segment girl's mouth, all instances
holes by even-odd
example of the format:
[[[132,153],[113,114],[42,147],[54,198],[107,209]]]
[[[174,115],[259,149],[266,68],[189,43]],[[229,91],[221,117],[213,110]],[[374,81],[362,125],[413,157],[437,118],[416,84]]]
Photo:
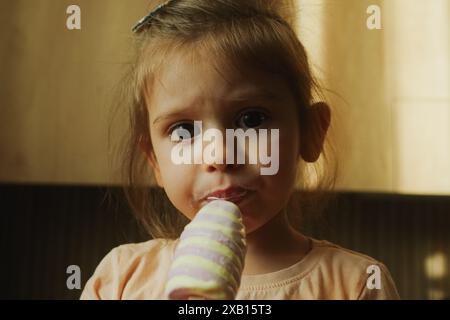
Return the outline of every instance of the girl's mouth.
[[[236,204],[240,203],[247,195],[249,192],[249,190],[244,189],[240,187],[228,187],[228,188],[217,190],[211,193],[206,196],[206,201],[210,201],[219,199],[228,201],[232,202]]]

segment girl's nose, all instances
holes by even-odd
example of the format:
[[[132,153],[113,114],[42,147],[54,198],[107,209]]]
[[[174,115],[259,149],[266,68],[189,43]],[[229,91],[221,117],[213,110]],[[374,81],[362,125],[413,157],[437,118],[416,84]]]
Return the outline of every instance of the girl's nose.
[[[232,143],[227,143],[225,136],[225,132],[223,132],[223,141],[219,141],[209,142],[204,145],[204,157],[203,161],[205,167],[208,172],[216,171],[217,170],[221,171],[232,170],[238,166],[236,156],[236,146]],[[228,160],[229,164],[227,161],[227,157],[231,158]]]
[[[207,168],[206,168],[208,172],[218,171],[222,171],[224,172],[228,170],[231,170],[238,166],[235,164],[228,164],[224,163],[222,164],[218,163],[215,163],[211,164],[206,164]]]

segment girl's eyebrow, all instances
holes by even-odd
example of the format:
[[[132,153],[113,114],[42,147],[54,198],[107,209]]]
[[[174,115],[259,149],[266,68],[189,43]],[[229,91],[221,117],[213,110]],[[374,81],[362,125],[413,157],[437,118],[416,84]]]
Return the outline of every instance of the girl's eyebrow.
[[[253,99],[264,100],[275,100],[280,98],[278,93],[272,89],[267,87],[259,87],[253,88],[240,92],[233,97],[234,96],[228,98],[229,101],[244,101]]]
[[[156,123],[166,119],[174,118],[184,116],[189,113],[191,113],[188,108],[185,109],[172,112],[165,113],[157,117],[156,118],[153,122],[153,124],[157,124]]]
[[[281,97],[276,91],[270,90],[267,88],[261,88],[257,88],[240,92],[234,96],[228,97],[222,100],[229,102],[229,103],[236,102],[254,100],[275,101],[279,101]],[[154,124],[165,119],[178,117],[183,116],[189,114],[196,113],[190,106],[194,105],[197,100],[196,98],[192,103],[187,104],[185,108],[172,108],[177,110],[175,111],[164,113],[154,119],[153,123]]]

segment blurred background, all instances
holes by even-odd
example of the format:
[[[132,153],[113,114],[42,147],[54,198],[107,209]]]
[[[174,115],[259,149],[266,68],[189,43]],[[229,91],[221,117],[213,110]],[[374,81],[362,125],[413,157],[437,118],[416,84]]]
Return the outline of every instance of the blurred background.
[[[304,227],[307,233],[368,254],[384,262],[391,271],[403,299],[448,299],[450,295],[450,9],[450,0],[280,0],[306,49],[316,75],[324,87],[333,112],[333,121],[330,136],[336,147],[340,173],[336,190],[336,200],[327,210],[320,225],[307,223]],[[112,203],[104,193],[108,190],[119,190],[121,183],[118,167],[113,158],[114,141],[120,141],[126,127],[126,114],[118,115],[109,137],[108,130],[111,120],[111,110],[119,80],[130,64],[131,26],[151,9],[150,1],[90,0],[64,1],[0,0],[0,98],[0,237],[3,255],[0,270],[0,298],[41,299],[77,299],[82,291],[66,288],[66,267],[73,264],[81,267],[83,285],[103,256],[116,245],[147,239],[123,204]],[[66,9],[75,3],[81,10],[81,30],[68,30]],[[367,28],[368,9],[372,4],[380,7],[381,29]]]

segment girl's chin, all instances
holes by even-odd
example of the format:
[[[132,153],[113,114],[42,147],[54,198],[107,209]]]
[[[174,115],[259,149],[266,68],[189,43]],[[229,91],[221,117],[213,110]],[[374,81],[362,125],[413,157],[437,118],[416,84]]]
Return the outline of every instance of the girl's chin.
[[[259,229],[262,225],[247,215],[248,216],[244,215],[243,218],[243,223],[245,227],[246,236],[247,235],[248,235]]]

